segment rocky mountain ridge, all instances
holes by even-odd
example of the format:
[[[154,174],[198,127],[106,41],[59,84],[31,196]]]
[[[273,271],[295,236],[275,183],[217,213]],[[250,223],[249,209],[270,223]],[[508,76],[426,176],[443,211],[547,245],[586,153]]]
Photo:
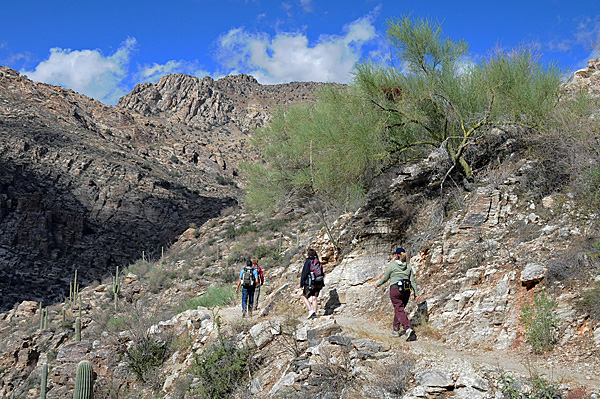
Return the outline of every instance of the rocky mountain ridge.
[[[7,309],[24,299],[55,301],[65,294],[65,284],[75,269],[86,269],[86,284],[104,275],[116,265],[125,265],[143,256],[155,256],[192,224],[201,224],[221,211],[237,204],[239,193],[235,182],[238,162],[256,157],[247,145],[251,128],[262,125],[275,105],[310,99],[323,84],[315,83],[263,86],[249,76],[227,77],[217,81],[180,75],[166,76],[156,84],[141,85],[121,100],[119,106],[111,107],[61,87],[32,82],[9,68],[0,67],[0,259],[0,309]]]

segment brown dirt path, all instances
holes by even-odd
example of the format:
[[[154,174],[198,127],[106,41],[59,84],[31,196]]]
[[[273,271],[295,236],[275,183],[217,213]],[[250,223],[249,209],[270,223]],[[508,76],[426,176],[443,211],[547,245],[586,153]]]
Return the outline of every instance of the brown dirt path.
[[[577,384],[587,386],[596,390],[600,390],[600,370],[591,368],[581,373],[581,365],[569,364],[567,359],[559,364],[551,363],[546,359],[523,352],[494,350],[461,350],[452,348],[442,342],[424,337],[420,337],[417,341],[407,342],[402,338],[391,338],[389,326],[364,316],[348,315],[341,313],[333,316],[345,333],[351,336],[365,337],[389,344],[393,348],[405,351],[414,355],[418,358],[423,357],[443,368],[443,362],[453,363],[466,362],[476,369],[503,371],[510,374],[528,377],[534,372],[542,375],[553,382],[573,382]],[[241,320],[241,306],[237,305],[219,309],[219,313],[224,323],[231,323]],[[251,318],[245,318],[250,323],[257,323],[266,319],[256,315]],[[312,323],[304,320],[303,322]]]
[[[395,348],[399,348],[417,356],[424,356],[431,359],[467,362],[476,368],[494,369],[519,374],[523,376],[530,376],[533,371],[553,381],[560,382],[573,382],[600,390],[600,370],[591,368],[582,373],[577,365],[569,364],[567,359],[560,364],[551,364],[545,358],[532,355],[524,352],[492,350],[487,351],[465,350],[454,349],[443,343],[423,337],[413,342],[407,342],[402,338],[390,338],[390,328],[367,318],[341,315],[336,315],[335,318],[345,332],[367,337],[388,343]]]

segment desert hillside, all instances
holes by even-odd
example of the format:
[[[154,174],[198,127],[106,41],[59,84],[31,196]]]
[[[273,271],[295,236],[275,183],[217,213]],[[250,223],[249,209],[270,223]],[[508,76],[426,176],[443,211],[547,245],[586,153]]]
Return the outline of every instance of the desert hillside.
[[[584,202],[572,176],[598,153],[598,125],[591,123],[585,136],[568,139],[515,126],[495,127],[468,152],[476,177],[450,182],[453,188],[440,195],[439,182],[448,176],[448,154],[436,149],[423,159],[395,165],[374,178],[363,207],[341,215],[326,229],[311,209],[293,201],[274,214],[256,213],[244,207],[238,161],[259,159],[248,144],[253,129],[267,122],[275,105],[311,100],[321,84],[259,85],[252,77],[241,75],[215,81],[180,75],[167,76],[154,85],[141,85],[111,108],[67,90],[31,82],[5,67],[0,72],[0,145],[0,254],[4,313],[0,313],[0,397],[63,398],[74,395],[78,363],[89,360],[94,373],[90,382],[95,398],[226,398],[597,398],[600,394],[600,220],[592,198]],[[406,248],[416,273],[421,302],[428,308],[419,318],[412,299],[407,309],[419,339],[411,342],[390,336],[393,312],[386,286],[373,288],[397,246]],[[307,319],[298,281],[308,248],[315,248],[324,266],[326,284],[320,295],[318,317]],[[258,311],[242,318],[240,298],[233,289],[248,257],[257,257],[265,275]],[[595,96],[600,80],[600,60],[595,60],[562,87],[564,97],[585,90]],[[533,320],[551,320],[551,327],[539,329],[525,317],[534,310]]]

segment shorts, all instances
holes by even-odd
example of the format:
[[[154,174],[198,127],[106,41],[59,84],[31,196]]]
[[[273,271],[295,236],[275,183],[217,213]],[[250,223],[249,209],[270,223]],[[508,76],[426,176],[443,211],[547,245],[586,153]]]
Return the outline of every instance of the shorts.
[[[305,298],[313,297],[318,297],[320,290],[324,287],[324,283],[323,282],[319,283],[315,283],[312,288],[307,285],[304,285],[303,294]]]

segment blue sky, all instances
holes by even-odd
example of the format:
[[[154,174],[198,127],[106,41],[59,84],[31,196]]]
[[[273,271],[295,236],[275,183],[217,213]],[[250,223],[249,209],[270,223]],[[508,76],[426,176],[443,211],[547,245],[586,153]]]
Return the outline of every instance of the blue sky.
[[[68,1],[64,0],[0,0],[0,64],[17,70],[33,80],[64,86],[108,104],[115,104],[120,96],[129,93],[137,83],[155,82],[162,76],[172,73],[184,73],[200,77],[210,76],[216,79],[229,74],[250,73],[265,85],[294,81],[321,81],[350,83],[353,65],[359,60],[381,54],[387,19],[409,14],[442,23],[444,34],[454,40],[464,39],[469,43],[471,60],[479,60],[496,47],[510,48],[524,44],[537,46],[545,62],[554,61],[567,72],[583,68],[589,59],[600,57],[600,0],[568,1],[546,0],[454,1],[358,0],[333,1],[319,0],[143,0]]]

